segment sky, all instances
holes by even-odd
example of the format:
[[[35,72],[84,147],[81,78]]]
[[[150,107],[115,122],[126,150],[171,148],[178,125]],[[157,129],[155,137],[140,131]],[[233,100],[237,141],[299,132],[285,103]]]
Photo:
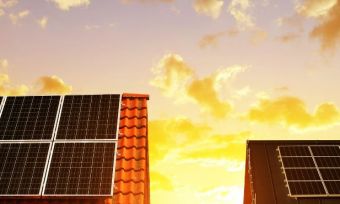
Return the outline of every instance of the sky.
[[[0,95],[88,94],[105,93],[145,93],[151,96],[148,104],[149,118],[149,138],[151,189],[151,203],[221,203],[240,204],[243,200],[243,188],[246,141],[250,139],[256,140],[271,139],[279,140],[324,139],[338,139],[340,128],[340,95],[338,89],[340,85],[340,0],[114,0],[44,0],[36,1],[0,0]]]

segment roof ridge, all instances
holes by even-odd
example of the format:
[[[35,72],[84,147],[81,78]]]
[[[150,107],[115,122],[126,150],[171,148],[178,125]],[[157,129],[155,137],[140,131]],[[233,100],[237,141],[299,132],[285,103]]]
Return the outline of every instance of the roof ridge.
[[[144,94],[130,93],[123,93],[122,96],[124,98],[147,98],[145,99],[149,100],[149,94]]]

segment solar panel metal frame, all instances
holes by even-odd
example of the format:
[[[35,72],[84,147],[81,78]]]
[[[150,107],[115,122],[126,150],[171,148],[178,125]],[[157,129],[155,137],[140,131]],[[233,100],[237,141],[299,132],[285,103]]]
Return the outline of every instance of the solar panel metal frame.
[[[287,188],[288,188],[288,196],[295,198],[314,197],[340,197],[340,194],[330,194],[325,184],[325,182],[330,181],[340,181],[340,180],[324,180],[320,171],[320,169],[340,169],[340,165],[339,167],[319,167],[315,159],[315,158],[320,157],[340,157],[340,156],[315,156],[311,148],[311,147],[316,146],[320,147],[327,146],[337,147],[340,151],[340,145],[282,145],[277,147],[277,150],[279,155],[279,159],[282,166],[281,165],[282,172],[284,175],[285,180]],[[313,181],[322,182],[325,192],[325,194],[292,194],[291,191],[289,184],[289,181],[298,182],[315,182]],[[312,169],[316,169],[321,180],[288,180],[287,177],[285,168],[286,169],[302,169],[305,168]],[[285,167],[282,158],[284,157],[303,157],[312,158],[315,165],[315,167],[295,167],[297,168],[291,167]],[[280,147],[308,147],[311,156],[282,156],[281,152]]]
[[[43,175],[40,186],[39,193],[37,194],[0,194],[0,197],[14,197],[12,196],[19,197],[40,197],[42,192],[43,184],[44,175],[47,167],[47,163],[49,159],[49,154],[51,150],[52,144],[52,142],[50,141],[44,140],[41,140],[37,141],[19,141],[15,142],[11,141],[0,141],[0,144],[33,144],[42,143],[49,144],[49,148],[48,152],[46,156],[46,160],[44,170]]]
[[[0,117],[1,117],[3,110],[5,102],[6,102],[7,96],[2,96],[1,102],[0,105]]]
[[[51,151],[52,153],[49,159],[47,173],[45,177],[45,180],[41,194],[42,196],[47,197],[61,197],[59,196],[68,197],[109,197],[113,196],[114,190],[114,189],[115,169],[117,157],[116,158],[117,151],[118,141],[114,140],[104,140],[106,141],[100,140],[56,140],[53,142],[53,146]],[[109,194],[45,194],[47,180],[52,159],[54,148],[57,143],[106,143],[110,143],[115,144],[115,148],[113,154],[114,152],[115,156],[113,163],[112,174],[111,189],[111,193]]]

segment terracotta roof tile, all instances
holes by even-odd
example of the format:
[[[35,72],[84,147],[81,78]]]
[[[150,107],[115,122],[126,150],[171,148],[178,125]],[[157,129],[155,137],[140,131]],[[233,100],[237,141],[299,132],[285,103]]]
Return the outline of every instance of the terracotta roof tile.
[[[118,155],[116,163],[115,188],[114,197],[115,203],[128,203],[149,204],[149,180],[148,157],[147,128],[147,105],[148,95],[138,95],[138,97],[133,97],[136,95],[130,94],[124,94],[122,100],[120,118],[120,123],[118,145]]]

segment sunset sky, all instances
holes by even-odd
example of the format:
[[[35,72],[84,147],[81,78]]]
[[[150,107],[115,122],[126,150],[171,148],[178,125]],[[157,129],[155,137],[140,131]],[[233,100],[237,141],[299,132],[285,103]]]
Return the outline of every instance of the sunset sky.
[[[44,0],[36,1],[0,0],[0,95],[82,94],[103,93],[146,93],[150,95],[149,108],[149,134],[151,181],[151,201],[156,204],[219,203],[241,204],[243,200],[243,190],[245,147],[246,139],[340,139],[340,0],[124,0]]]

